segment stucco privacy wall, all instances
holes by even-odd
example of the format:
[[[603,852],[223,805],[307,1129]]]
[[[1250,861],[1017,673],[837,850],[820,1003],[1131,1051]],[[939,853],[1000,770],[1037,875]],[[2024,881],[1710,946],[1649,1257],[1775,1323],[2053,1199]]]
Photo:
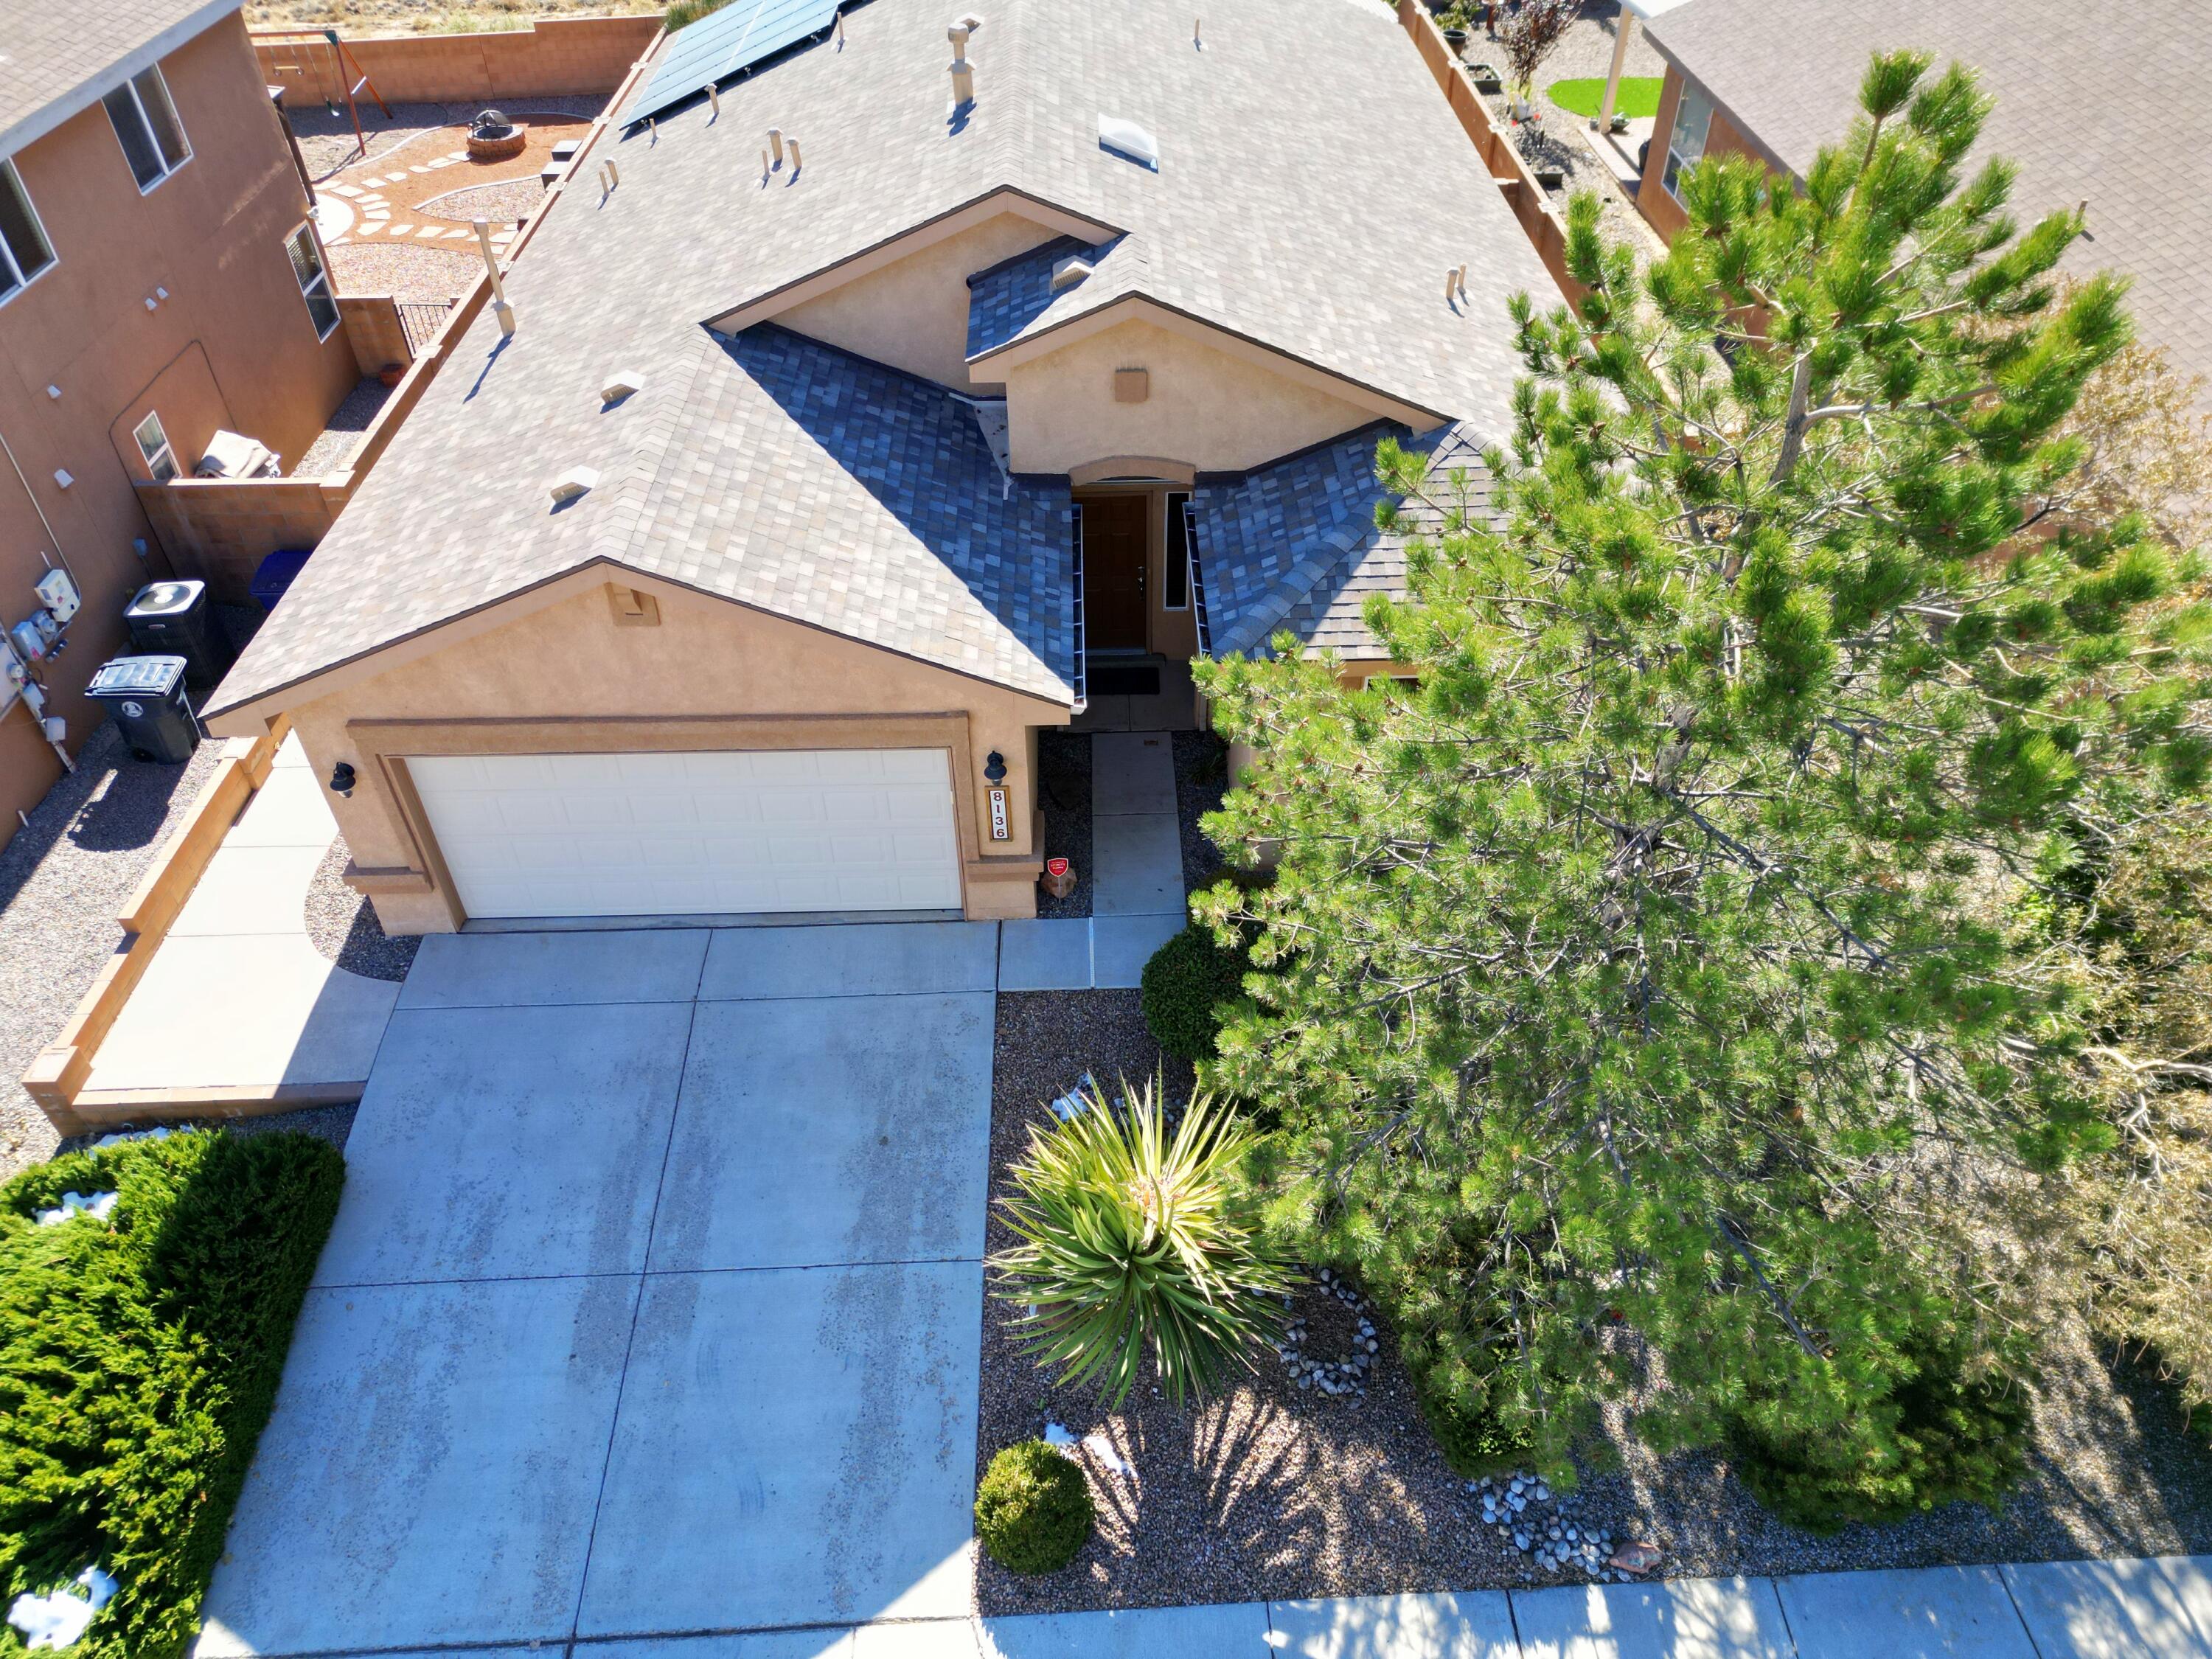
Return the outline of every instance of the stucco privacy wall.
[[[975,385],[966,364],[971,275],[1053,240],[1060,233],[1030,218],[1007,213],[926,246],[820,296],[775,314],[776,322],[801,334],[941,383],[960,387]]]
[[[386,101],[514,101],[534,95],[608,93],[618,87],[661,27],[658,12],[635,15],[539,20],[520,29],[492,33],[344,38],[346,47]],[[333,48],[321,40],[269,40],[271,31],[257,31],[255,47],[267,84],[283,88],[292,106],[334,99],[343,104],[349,81]],[[374,104],[368,104],[364,126],[374,132]]]
[[[348,681],[339,670],[331,690],[289,711],[319,779],[342,760],[356,766],[360,780],[351,799],[329,798],[356,864],[388,933],[449,932],[461,919],[396,769],[380,757],[418,753],[559,752],[563,750],[937,746],[951,747],[968,915],[975,919],[1033,915],[1039,852],[1034,842],[1033,726],[1066,723],[1069,710],[779,618],[623,571],[599,566],[378,655],[384,671]],[[1011,840],[988,842],[986,763],[994,750],[1006,761]],[[618,623],[610,583],[649,595],[658,605],[658,626]],[[217,723],[227,733],[258,730],[261,721],[242,710]],[[456,711],[497,710],[497,719],[455,720]]]
[[[88,677],[125,643],[119,613],[138,585],[171,572],[156,533],[140,510],[132,482],[148,475],[130,433],[150,410],[159,412],[179,463],[189,469],[217,426],[248,433],[288,457],[301,454],[357,376],[344,331],[319,342],[284,246],[305,218],[307,204],[240,17],[233,14],[160,60],[192,155],[176,172],[141,196],[105,110],[95,103],[12,156],[58,261],[0,307],[0,426],[29,483],[0,463],[0,622],[13,623],[30,610],[29,587],[58,550],[83,588],[84,610],[70,627],[70,649],[45,670],[54,712],[67,720],[72,750],[95,727],[103,712],[80,695]],[[0,842],[60,774],[58,763],[20,708],[0,721]]]
[[[1146,320],[1132,320],[1109,327],[1006,370],[1012,467],[1018,473],[1065,474],[1109,456],[1151,456],[1173,459],[1199,471],[1243,471],[1374,421],[1376,413]],[[1144,402],[1116,402],[1115,371],[1129,367],[1147,370],[1147,393]]]

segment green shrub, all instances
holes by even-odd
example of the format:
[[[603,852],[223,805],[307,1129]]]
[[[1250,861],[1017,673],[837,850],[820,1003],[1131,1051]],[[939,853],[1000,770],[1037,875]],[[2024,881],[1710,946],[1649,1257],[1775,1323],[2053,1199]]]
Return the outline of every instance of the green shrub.
[[[730,3],[730,0],[675,0],[666,9],[663,25],[668,33],[672,34]]]
[[[1291,1274],[1259,1248],[1255,1215],[1237,1178],[1255,1132],[1222,1102],[1199,1093],[1170,1135],[1152,1091],[1121,1085],[1127,1109],[1117,1109],[1095,1088],[1079,1115],[1032,1130],[1026,1154],[1012,1168],[1014,1194],[1000,1200],[1001,1213],[1021,1243],[992,1261],[1004,1280],[994,1293],[1036,1311],[1023,1327],[1025,1349],[1071,1384],[1094,1382],[1116,1407],[1134,1383],[1147,1347],[1162,1384],[1173,1401],[1206,1389],[1258,1340],[1279,1329]]]
[[[1802,1432],[1756,1408],[1735,1417],[1729,1443],[1739,1474],[1759,1503],[1787,1523],[1816,1534],[1831,1533],[1852,1522],[1889,1522],[1955,1501],[1972,1500],[1995,1507],[2021,1475],[2030,1413],[2025,1392],[2001,1377],[1968,1378],[1960,1353],[1931,1340],[1909,1352],[1916,1370],[1848,1433]]]
[[[1141,1007],[1147,1027],[1164,1051],[1186,1060],[1197,1060],[1212,1057],[1221,1024],[1216,1008],[1240,996],[1243,977],[1250,965],[1245,951],[1220,946],[1209,927],[1194,922],[1164,943],[1150,958],[1141,975]]]
[[[70,1651],[73,1659],[166,1659],[182,1651],[197,1628],[199,1604],[280,1378],[290,1333],[337,1206],[344,1167],[335,1148],[307,1136],[191,1133],[63,1156],[0,1187],[0,1601],[56,1588],[95,1562],[119,1580],[119,1590]],[[108,1223],[81,1218],[40,1228],[34,1216],[69,1190],[120,1194]],[[17,1632],[0,1626],[0,1654],[23,1651]]]
[[[1010,1571],[1025,1574],[1045,1574],[1064,1568],[1081,1549],[1094,1528],[1094,1505],[1084,1473],[1075,1462],[1041,1440],[1029,1440],[1006,1448],[994,1456],[980,1484],[974,1510],[977,1536],[992,1559]]]
[[[1521,1429],[1504,1421],[1488,1406],[1469,1407],[1457,1403],[1436,1386],[1432,1375],[1425,1368],[1408,1366],[1416,1397],[1425,1424],[1452,1471],[1467,1480],[1528,1467],[1534,1450],[1533,1440]]]

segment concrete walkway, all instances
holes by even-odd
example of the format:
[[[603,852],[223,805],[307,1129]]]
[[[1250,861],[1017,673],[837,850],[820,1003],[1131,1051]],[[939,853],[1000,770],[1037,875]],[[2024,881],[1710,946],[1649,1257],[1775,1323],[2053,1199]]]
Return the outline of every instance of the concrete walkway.
[[[149,1113],[215,1095],[300,1104],[355,1099],[367,1079],[400,987],[348,972],[321,955],[307,938],[303,909],[312,879],[338,832],[319,785],[295,737],[282,745],[269,776],[223,840],[97,1053],[83,1092],[94,1103],[143,1102]]]
[[[1170,733],[1164,732],[1101,732],[1092,736],[1092,916],[1087,919],[1017,921],[1002,924],[999,987],[1018,991],[1135,988],[1152,954],[1188,921]]]

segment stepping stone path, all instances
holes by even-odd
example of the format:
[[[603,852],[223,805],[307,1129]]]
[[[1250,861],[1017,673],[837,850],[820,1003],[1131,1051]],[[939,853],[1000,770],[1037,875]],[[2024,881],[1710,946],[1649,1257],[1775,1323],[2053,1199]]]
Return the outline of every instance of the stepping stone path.
[[[401,171],[363,179],[358,184],[337,184],[321,187],[331,193],[350,198],[359,216],[348,234],[331,237],[330,246],[343,246],[353,237],[365,238],[383,234],[392,240],[411,236],[421,240],[464,238],[472,234],[467,227],[453,228],[391,222],[391,204],[378,189],[407,181],[411,177],[450,167],[466,161],[466,150],[456,150]]]

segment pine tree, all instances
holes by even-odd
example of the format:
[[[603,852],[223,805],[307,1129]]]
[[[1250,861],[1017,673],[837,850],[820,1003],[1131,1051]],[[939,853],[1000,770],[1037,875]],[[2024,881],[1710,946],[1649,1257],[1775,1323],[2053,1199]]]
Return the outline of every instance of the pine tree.
[[[1994,879],[2046,880],[2061,817],[2092,794],[2117,811],[2203,778],[2201,609],[2171,598],[2195,574],[2127,520],[2081,524],[2049,512],[2081,450],[2057,430],[2086,379],[2131,337],[2118,280],[2059,286],[2052,271],[2082,227],[2062,211],[2021,233],[2007,213],[2010,167],[1965,167],[1990,107],[1970,73],[1900,52],[1872,62],[1850,132],[1793,188],[1741,158],[1708,160],[1681,184],[1687,226],[1649,270],[1600,236],[1594,198],[1571,204],[1569,264],[1587,294],[1573,310],[1511,301],[1525,366],[1510,446],[1487,453],[1492,508],[1477,510],[1470,480],[1386,441],[1376,466],[1389,491],[1437,508],[1442,530],[1410,545],[1407,601],[1372,600],[1366,620],[1419,685],[1353,691],[1285,635],[1269,656],[1202,671],[1219,727],[1257,756],[1208,830],[1225,844],[1280,849],[1273,885],[1205,896],[1208,920],[1251,929],[1257,1006],[1224,1030],[1213,1081],[1282,1114],[1255,1174],[1279,1243],[1355,1266],[1395,1310],[1411,1358],[1448,1399],[1528,1433],[1556,1470],[1648,1357],[1665,1382],[1638,1421],[1655,1445],[1711,1443],[1754,1400],[1768,1428],[1881,1438],[1876,1411],[1929,1349],[2001,1355],[2001,1318],[1951,1196],[1979,1170],[2048,1170],[2109,1135],[2075,1084],[2079,1039],[2064,983],[1977,896]]]

